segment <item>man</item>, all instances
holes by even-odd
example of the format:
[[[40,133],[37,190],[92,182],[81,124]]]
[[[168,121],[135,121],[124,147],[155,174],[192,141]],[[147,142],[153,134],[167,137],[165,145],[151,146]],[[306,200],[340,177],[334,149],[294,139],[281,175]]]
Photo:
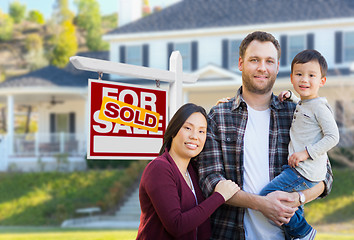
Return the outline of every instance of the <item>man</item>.
[[[326,180],[312,188],[299,193],[274,192],[264,196],[257,195],[266,184],[281,172],[281,167],[287,163],[289,132],[295,106],[292,102],[280,102],[271,92],[279,70],[280,47],[278,42],[271,34],[263,32],[253,32],[244,39],[240,46],[239,69],[242,73],[242,87],[238,90],[237,95],[228,102],[219,105],[211,109],[208,118],[208,131],[207,140],[203,152],[198,156],[200,184],[205,195],[209,196],[213,191],[216,184],[222,179],[230,179],[236,182],[242,189],[214,213],[211,218],[213,235],[211,239],[263,239],[276,240],[285,238],[281,225],[287,223],[299,205],[314,199],[321,194],[325,196],[331,191],[332,174],[329,162]]]

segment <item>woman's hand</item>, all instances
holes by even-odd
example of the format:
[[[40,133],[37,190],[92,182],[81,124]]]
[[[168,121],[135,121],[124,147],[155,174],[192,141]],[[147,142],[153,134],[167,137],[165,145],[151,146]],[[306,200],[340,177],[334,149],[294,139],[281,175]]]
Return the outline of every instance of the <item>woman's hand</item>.
[[[228,200],[235,194],[240,190],[240,187],[234,182],[230,180],[222,180],[218,182],[215,188],[215,192],[217,192],[221,194],[225,200],[226,201]]]

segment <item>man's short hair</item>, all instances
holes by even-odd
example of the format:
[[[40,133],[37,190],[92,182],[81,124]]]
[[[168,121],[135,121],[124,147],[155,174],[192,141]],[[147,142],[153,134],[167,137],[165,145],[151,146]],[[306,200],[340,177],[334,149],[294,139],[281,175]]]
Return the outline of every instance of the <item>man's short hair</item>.
[[[239,50],[239,54],[242,59],[243,59],[247,48],[250,43],[254,40],[256,40],[262,42],[272,42],[275,47],[278,53],[278,61],[279,61],[281,54],[281,49],[279,43],[272,34],[265,32],[260,31],[256,31],[247,35],[243,40],[240,45]]]
[[[291,73],[293,73],[293,66],[296,64],[302,64],[313,61],[317,61],[318,62],[320,66],[321,76],[322,78],[326,76],[328,68],[327,62],[326,61],[324,57],[318,51],[314,50],[306,49],[308,50],[304,50],[297,54],[294,58],[291,65]]]

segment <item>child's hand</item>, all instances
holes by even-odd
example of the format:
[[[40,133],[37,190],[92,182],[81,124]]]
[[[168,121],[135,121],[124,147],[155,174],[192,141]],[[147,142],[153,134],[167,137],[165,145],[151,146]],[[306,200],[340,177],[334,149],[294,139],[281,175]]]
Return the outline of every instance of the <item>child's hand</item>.
[[[221,104],[219,103],[224,103],[228,102],[231,98],[230,97],[226,97],[226,98],[219,99],[216,104],[217,105]]]
[[[292,167],[294,167],[298,166],[299,162],[304,161],[309,158],[308,152],[305,150],[301,152],[297,152],[291,155],[288,160],[288,165]]]
[[[291,97],[291,93],[288,91],[282,91],[278,96],[279,101],[283,102],[284,101],[290,98]]]

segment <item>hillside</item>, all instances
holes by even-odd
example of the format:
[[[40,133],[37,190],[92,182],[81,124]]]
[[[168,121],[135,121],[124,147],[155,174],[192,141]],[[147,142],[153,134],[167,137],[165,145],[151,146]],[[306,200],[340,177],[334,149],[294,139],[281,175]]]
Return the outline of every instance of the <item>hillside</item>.
[[[52,39],[58,32],[58,26],[51,21],[44,24],[35,23],[24,20],[20,23],[14,25],[12,37],[10,40],[4,41],[0,40],[0,82],[5,80],[5,78],[13,76],[25,74],[32,70],[48,65],[48,55],[52,47]],[[108,32],[117,26],[117,14],[110,14],[112,15],[102,16],[101,29],[102,33]],[[89,51],[86,45],[85,35],[85,31],[77,27],[76,28],[76,35],[78,46],[77,52],[82,52]],[[33,35],[39,35],[41,43],[33,42]],[[41,47],[40,53],[33,55],[33,53],[28,50],[32,48],[36,50]]]
[[[79,208],[94,207],[101,207],[102,213],[107,214],[116,210],[119,203],[127,190],[140,176],[141,172],[145,167],[148,161],[134,161],[127,167],[123,169],[99,170],[91,170],[84,172],[53,172],[31,173],[0,173],[0,225],[5,226],[59,226],[65,219],[77,217],[75,210]]]
[[[38,35],[42,40],[42,47],[44,51],[44,58],[47,50],[48,52],[50,48],[50,39],[55,35],[55,29],[50,24],[44,25],[24,21],[24,22],[15,25],[12,39],[7,41],[0,41],[0,75],[2,75],[2,80],[4,80],[4,77],[8,77],[25,74],[31,70],[31,59],[29,59],[29,52],[26,45],[27,41],[31,35]],[[81,50],[87,50],[84,45],[85,43],[81,33],[78,29],[77,34],[78,42]],[[44,64],[44,65],[49,64],[47,60]],[[39,62],[44,60],[38,59]]]

